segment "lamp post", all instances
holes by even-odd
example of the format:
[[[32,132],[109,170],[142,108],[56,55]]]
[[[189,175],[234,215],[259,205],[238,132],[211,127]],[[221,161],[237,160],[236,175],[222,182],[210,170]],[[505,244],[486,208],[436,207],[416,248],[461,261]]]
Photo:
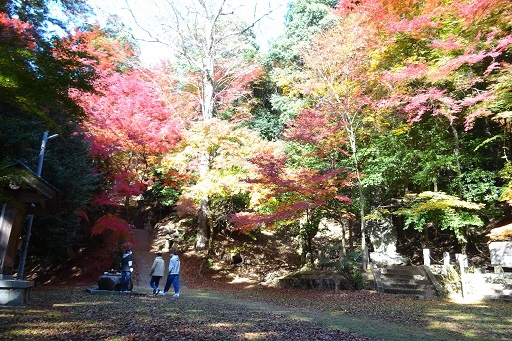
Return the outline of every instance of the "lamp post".
[[[33,214],[28,214],[28,220],[26,230],[24,238],[22,252],[18,269],[18,273],[17,277],[20,281],[24,279],[24,269],[28,250],[28,246],[30,237],[33,220]],[[36,174],[39,178],[41,175],[42,168],[46,146],[47,141],[58,136],[58,134],[53,134],[55,135],[48,136],[48,132],[44,131],[38,161],[38,165]]]

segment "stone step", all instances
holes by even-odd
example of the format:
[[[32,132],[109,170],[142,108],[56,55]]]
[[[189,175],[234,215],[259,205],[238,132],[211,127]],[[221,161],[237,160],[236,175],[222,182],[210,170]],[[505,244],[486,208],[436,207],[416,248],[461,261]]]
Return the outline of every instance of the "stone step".
[[[421,271],[420,267],[416,266],[411,266],[393,265],[394,266],[389,265],[388,266],[384,266],[380,267],[381,270],[396,271],[401,271],[405,270],[410,271],[420,270]]]
[[[512,302],[512,294],[505,294],[497,293],[499,294],[489,295],[484,295],[484,299],[489,300],[494,300],[501,301]]]
[[[434,290],[422,290],[416,289],[394,288],[384,288],[383,292],[386,293],[397,295],[410,296],[429,297],[437,297],[437,292]]]
[[[466,277],[465,282],[470,283],[474,286],[487,286],[500,287],[504,289],[512,289],[512,283],[489,282],[482,279],[474,278],[467,278]]]
[[[469,292],[485,294],[497,294],[499,293],[505,295],[511,295],[512,293],[512,289],[503,289],[502,287],[496,286],[481,286],[465,285],[465,290]]]
[[[421,278],[421,279],[402,276],[395,276],[381,275],[380,278],[384,281],[399,283],[416,283],[427,284],[431,284],[430,280],[426,276]]]
[[[426,276],[424,271],[414,270],[403,269],[401,270],[391,269],[393,270],[387,269],[380,269],[380,271],[381,275],[392,276],[399,276],[410,277],[419,276],[424,277]]]
[[[474,287],[483,287],[496,288],[502,290],[508,290],[512,289],[512,284],[511,284],[489,283],[477,281],[470,281],[466,280],[464,281],[466,285]]]
[[[382,292],[393,294],[399,296],[420,298],[438,298],[438,293],[435,286],[422,266],[387,266],[377,269],[377,277],[379,289]]]
[[[388,282],[382,281],[382,286],[386,288],[397,288],[416,289],[420,290],[429,289],[434,289],[435,287],[430,283],[423,284],[413,283],[400,283]]]

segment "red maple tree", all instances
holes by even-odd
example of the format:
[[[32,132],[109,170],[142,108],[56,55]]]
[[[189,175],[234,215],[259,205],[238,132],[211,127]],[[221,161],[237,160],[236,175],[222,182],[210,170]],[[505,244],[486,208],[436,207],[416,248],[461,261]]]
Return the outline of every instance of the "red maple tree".
[[[236,229],[246,231],[263,226],[267,228],[271,227],[278,223],[297,221],[301,219],[306,212],[325,206],[331,200],[336,200],[341,202],[350,203],[351,199],[340,193],[339,189],[351,186],[351,175],[347,170],[337,169],[324,172],[303,167],[295,168],[287,167],[287,156],[281,153],[260,153],[250,160],[256,167],[257,176],[246,181],[260,190],[259,203],[255,205],[255,210],[237,213],[230,216],[230,221]]]
[[[113,205],[126,204],[126,200],[143,192],[151,182],[152,170],[159,161],[159,155],[164,154],[172,148],[180,138],[180,131],[182,127],[182,121],[176,113],[182,104],[180,98],[176,96],[173,103],[167,98],[147,80],[146,75],[138,71],[131,71],[124,73],[114,73],[103,79],[97,94],[82,94],[76,97],[87,113],[87,118],[82,125],[92,143],[92,152],[98,160],[102,170],[107,172],[111,185],[99,202],[104,204],[108,203]]]

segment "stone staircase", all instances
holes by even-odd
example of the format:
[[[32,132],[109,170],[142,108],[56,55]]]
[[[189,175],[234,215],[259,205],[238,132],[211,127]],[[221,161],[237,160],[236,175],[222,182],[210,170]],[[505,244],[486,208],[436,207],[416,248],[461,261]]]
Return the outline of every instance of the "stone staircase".
[[[427,267],[421,266],[413,266],[391,265],[379,267],[372,265],[372,272],[377,288],[377,292],[387,293],[405,297],[411,297],[419,299],[439,299],[442,289],[434,276]]]

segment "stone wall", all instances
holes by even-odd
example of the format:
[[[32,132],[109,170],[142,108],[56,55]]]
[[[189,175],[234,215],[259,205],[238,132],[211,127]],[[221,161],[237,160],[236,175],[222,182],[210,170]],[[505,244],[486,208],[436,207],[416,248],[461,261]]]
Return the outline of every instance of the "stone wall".
[[[343,276],[338,273],[328,272],[313,272],[309,273],[305,272],[306,273],[296,273],[276,280],[275,285],[280,288],[294,288],[307,289],[330,290],[347,290],[351,287],[349,281]]]

